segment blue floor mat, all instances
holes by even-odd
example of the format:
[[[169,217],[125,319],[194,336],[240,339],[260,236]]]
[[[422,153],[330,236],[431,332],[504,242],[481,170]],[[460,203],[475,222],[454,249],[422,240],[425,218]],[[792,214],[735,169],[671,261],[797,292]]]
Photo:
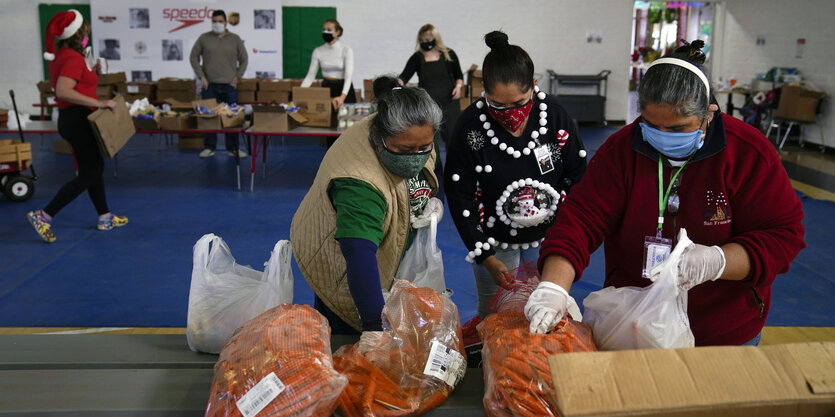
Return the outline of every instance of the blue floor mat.
[[[119,155],[119,178],[113,178],[114,161],[106,161],[105,180],[109,204],[114,213],[130,216],[130,225],[107,232],[96,231],[96,215],[88,196],[82,195],[55,217],[54,230],[59,241],[49,245],[42,243],[24,217],[27,211],[44,207],[62,184],[73,176],[71,156],[53,154],[48,144],[57,137],[47,136],[44,151],[35,137],[35,167],[39,175],[34,198],[24,203],[13,203],[0,196],[0,211],[3,217],[0,238],[0,326],[48,326],[185,327],[192,262],[192,246],[204,233],[216,233],[228,243],[238,263],[261,269],[276,241],[289,238],[289,225],[294,212],[312,182],[325,151],[316,138],[289,138],[286,146],[272,145],[268,151],[268,177],[256,177],[254,193],[235,191],[235,160],[221,152],[207,160],[198,159],[196,151],[181,151],[138,134]],[[778,277],[774,287],[774,300],[768,325],[835,326],[832,303],[835,227],[833,203],[804,198],[808,247],[799,255],[788,274]],[[464,321],[475,315],[475,286],[470,265],[463,261],[466,251],[447,212],[439,228],[439,244],[443,252],[447,283]],[[572,288],[572,295],[579,300],[602,285],[604,272],[602,250],[596,251],[582,280]],[[581,128],[584,141],[591,154],[615,128]],[[295,302],[311,304],[314,296],[311,290],[295,267]],[[242,170],[243,188],[248,189],[250,159],[243,160]]]

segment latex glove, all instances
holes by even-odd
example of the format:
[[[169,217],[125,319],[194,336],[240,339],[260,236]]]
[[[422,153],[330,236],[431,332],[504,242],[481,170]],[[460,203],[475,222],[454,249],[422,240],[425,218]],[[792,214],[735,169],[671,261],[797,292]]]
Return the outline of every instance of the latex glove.
[[[567,312],[571,297],[570,297],[565,289],[554,283],[546,281],[542,281],[532,293],[526,304],[524,311],[526,316],[530,322],[530,333],[546,333],[555,327]]]
[[[677,278],[679,288],[685,291],[705,282],[718,280],[724,271],[726,263],[724,252],[719,246],[707,246],[694,243],[688,238],[685,229],[680,229],[678,243],[673,251],[681,250],[682,254],[679,260]],[[650,272],[650,279],[654,281],[661,272],[667,265],[667,260],[653,268]]]
[[[378,345],[383,334],[383,331],[363,331],[360,338],[359,343],[357,348],[360,353],[365,354],[370,351],[376,346]]]
[[[444,206],[440,199],[433,197],[429,199],[429,201],[421,214],[417,216],[411,217],[411,224],[413,229],[417,229],[429,226],[431,219],[431,214],[436,214],[438,224],[443,216]]]

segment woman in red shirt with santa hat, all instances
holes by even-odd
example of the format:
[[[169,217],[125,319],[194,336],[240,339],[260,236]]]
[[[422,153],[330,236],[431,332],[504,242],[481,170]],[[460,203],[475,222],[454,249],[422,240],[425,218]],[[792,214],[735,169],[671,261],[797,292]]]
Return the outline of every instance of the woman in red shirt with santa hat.
[[[128,224],[127,217],[113,215],[108,208],[104,189],[103,174],[104,162],[87,117],[95,108],[106,108],[115,109],[116,102],[112,100],[99,100],[96,94],[98,76],[95,71],[97,67],[89,68],[85,60],[85,49],[89,40],[89,25],[76,9],[57,13],[48,24],[45,38],[46,50],[43,57],[50,62],[48,68],[50,79],[56,94],[56,103],[59,110],[58,133],[71,144],[78,167],[78,175],[63,185],[47,206],[41,210],[32,211],[27,214],[28,219],[42,239],[49,244],[57,239],[51,229],[52,218],[86,189],[98,214],[97,230],[108,230]]]

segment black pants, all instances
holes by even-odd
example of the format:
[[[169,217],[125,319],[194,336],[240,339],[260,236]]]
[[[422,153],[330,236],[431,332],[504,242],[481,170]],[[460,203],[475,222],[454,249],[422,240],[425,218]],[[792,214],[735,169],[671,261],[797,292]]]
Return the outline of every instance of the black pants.
[[[322,87],[330,89],[330,94],[332,98],[339,97],[342,93],[343,88],[345,80],[338,80],[324,79],[322,82]],[[351,85],[344,101],[344,103],[356,103],[356,98],[355,91],[352,84]]]
[[[90,197],[98,214],[101,215],[109,212],[105,194],[103,178],[104,162],[87,117],[91,112],[88,108],[80,106],[73,106],[59,111],[58,130],[60,135],[69,142],[72,147],[78,167],[78,176],[63,185],[55,196],[44,209],[47,215],[54,216],[64,207],[86,190]]]

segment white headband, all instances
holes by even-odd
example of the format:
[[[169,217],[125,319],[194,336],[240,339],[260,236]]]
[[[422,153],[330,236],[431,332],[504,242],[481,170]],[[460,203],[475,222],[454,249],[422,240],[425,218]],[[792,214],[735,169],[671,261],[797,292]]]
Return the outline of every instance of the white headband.
[[[658,59],[652,62],[649,68],[659,64],[671,64],[679,66],[687,69],[692,72],[699,77],[705,86],[707,93],[708,97],[710,97],[710,90],[709,83],[704,73],[700,70],[694,65],[682,59],[666,57]]]

